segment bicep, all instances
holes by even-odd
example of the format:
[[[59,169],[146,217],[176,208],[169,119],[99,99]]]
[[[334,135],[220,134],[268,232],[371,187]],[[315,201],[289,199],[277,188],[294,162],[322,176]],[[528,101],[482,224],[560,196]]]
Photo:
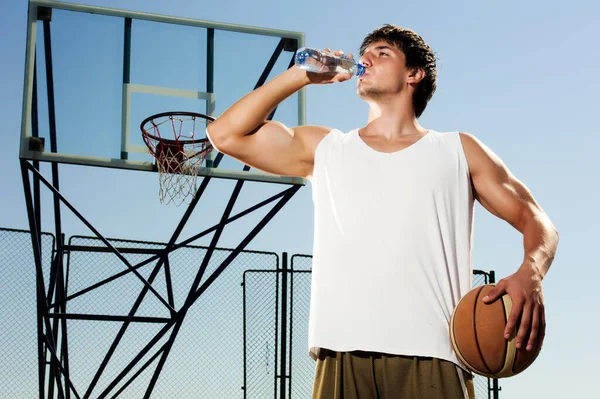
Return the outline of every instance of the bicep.
[[[217,149],[247,165],[265,172],[278,175],[305,177],[311,173],[314,160],[314,150],[320,139],[329,132],[328,128],[317,126],[302,126],[294,128],[290,128],[279,122],[273,121],[266,121],[246,136],[219,143]]]
[[[461,133],[461,138],[469,166],[475,197],[483,207],[496,216],[506,221],[521,232],[526,220],[538,211],[539,207],[528,188],[512,174],[500,158],[476,138],[470,135]]]

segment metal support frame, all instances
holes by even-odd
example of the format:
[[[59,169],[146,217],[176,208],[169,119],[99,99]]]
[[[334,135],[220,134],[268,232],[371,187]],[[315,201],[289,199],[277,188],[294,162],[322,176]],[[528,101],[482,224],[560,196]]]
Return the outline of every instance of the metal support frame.
[[[53,82],[50,17],[43,21],[44,42],[50,135],[51,154],[40,159],[50,163],[52,176],[50,181],[42,174],[38,159],[22,149],[20,159],[22,177],[36,270],[38,337],[38,357],[39,397],[80,398],[117,396],[158,358],[151,380],[143,397],[150,398],[187,313],[193,305],[238,255],[297,192],[304,183],[304,179],[270,180],[248,174],[220,175],[218,169],[204,175],[196,193],[164,249],[144,251],[132,248],[118,248],[75,208],[60,191],[59,178],[59,163],[74,163],[52,155],[57,153]],[[70,320],[97,320],[123,323],[88,387],[75,387],[70,378],[67,322]],[[68,302],[132,272],[144,285],[128,315],[81,314],[67,311]],[[123,263],[123,270],[78,292],[70,293],[67,286],[68,267],[64,268],[66,260],[74,251],[111,252]],[[219,222],[188,239],[177,242],[213,176],[237,179],[226,208]],[[214,233],[206,254],[199,265],[195,280],[182,307],[175,310],[169,263],[169,254],[210,233]],[[164,325],[159,331],[101,393],[93,391],[131,323],[156,323]],[[271,203],[275,204],[212,274],[203,280],[204,275],[225,226]],[[46,286],[41,253],[41,217],[40,188],[42,184],[52,193],[55,230],[57,244]],[[242,188],[246,179],[290,185],[279,193],[239,213],[231,215]],[[67,207],[105,246],[77,246],[65,243],[62,225],[61,206]],[[38,137],[37,81],[35,70],[35,56],[32,65],[27,60],[26,69],[33,68],[32,94],[24,99],[24,115],[31,118],[32,137]],[[143,317],[135,315],[148,292],[156,297],[169,312],[169,317]],[[277,60],[289,42],[281,39],[255,87],[264,84]],[[213,55],[212,34],[209,34],[207,87],[212,91],[213,81]],[[155,279],[162,271],[166,276],[167,298],[163,298],[152,285]],[[131,264],[123,254],[147,252],[153,255],[138,264]],[[128,51],[131,18],[125,18],[125,54]],[[144,278],[137,269],[156,261],[148,278]],[[129,65],[126,57],[123,79],[125,84],[129,82]],[[156,349],[157,343],[170,331],[167,342]],[[217,168],[223,156],[219,154],[210,166]],[[151,357],[142,365],[143,358],[153,350]],[[141,366],[134,374],[130,372],[137,366]],[[62,2],[52,4],[66,7]],[[245,166],[242,171],[249,171],[249,167]],[[275,109],[269,117],[273,117]]]

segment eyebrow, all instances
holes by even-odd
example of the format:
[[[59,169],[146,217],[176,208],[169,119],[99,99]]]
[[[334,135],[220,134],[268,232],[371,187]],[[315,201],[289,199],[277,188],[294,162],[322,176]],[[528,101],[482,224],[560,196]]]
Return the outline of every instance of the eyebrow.
[[[384,44],[382,44],[369,50],[369,51],[376,50],[388,50],[393,51],[392,47],[388,45]],[[360,54],[361,56],[368,51],[366,50],[368,49],[364,49]]]

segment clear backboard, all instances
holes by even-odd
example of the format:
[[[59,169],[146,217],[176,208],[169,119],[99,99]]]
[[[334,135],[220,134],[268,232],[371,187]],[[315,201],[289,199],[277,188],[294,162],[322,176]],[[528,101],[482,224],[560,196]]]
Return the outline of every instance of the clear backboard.
[[[216,117],[237,100],[265,81],[288,68],[295,50],[304,43],[303,33],[235,25],[42,0],[32,0],[29,7],[23,110],[20,155],[22,159],[137,170],[156,171],[155,163],[141,137],[140,124],[149,115],[171,111],[198,112]],[[298,184],[304,184],[304,179],[268,175],[257,171],[242,171],[243,165],[225,156],[217,168],[212,168],[213,152],[199,174],[217,177]],[[292,126],[304,124],[304,90],[289,98],[278,107],[274,118]],[[51,30],[43,23],[51,20]]]

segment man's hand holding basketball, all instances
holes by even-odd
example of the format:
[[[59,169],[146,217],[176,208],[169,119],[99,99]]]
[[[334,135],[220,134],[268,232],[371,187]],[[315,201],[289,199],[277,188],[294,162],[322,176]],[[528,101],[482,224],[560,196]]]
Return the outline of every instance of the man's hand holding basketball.
[[[499,299],[502,295],[507,294],[511,298],[512,304],[512,308],[507,323],[505,331],[505,338],[510,339],[512,332],[517,326],[516,344],[518,348],[524,348],[528,351],[532,351],[535,347],[541,347],[545,334],[546,322],[541,280],[541,276],[526,270],[529,268],[522,268],[515,273],[499,281],[495,288],[483,299],[484,303],[491,303]]]

